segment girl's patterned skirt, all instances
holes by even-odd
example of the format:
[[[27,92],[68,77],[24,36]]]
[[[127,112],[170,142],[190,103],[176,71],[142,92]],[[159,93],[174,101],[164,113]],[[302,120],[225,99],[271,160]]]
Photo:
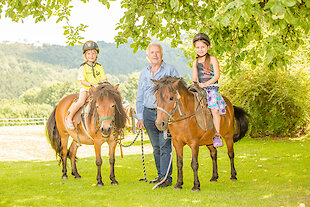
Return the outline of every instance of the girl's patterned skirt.
[[[206,92],[207,96],[208,108],[213,109],[218,109],[220,115],[225,114],[226,114],[226,103],[222,96],[221,95],[218,91],[219,90],[213,89],[208,89],[204,88],[204,89]]]

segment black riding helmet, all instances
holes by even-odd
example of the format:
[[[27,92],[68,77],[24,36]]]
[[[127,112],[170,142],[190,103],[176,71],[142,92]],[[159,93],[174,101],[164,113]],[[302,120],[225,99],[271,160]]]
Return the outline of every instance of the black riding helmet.
[[[194,36],[193,41],[193,45],[195,45],[195,42],[201,40],[205,42],[206,44],[210,45],[210,40],[209,36],[204,33],[198,33],[198,34]]]
[[[83,54],[88,50],[94,49],[98,52],[96,53],[99,53],[99,48],[97,43],[93,41],[88,41],[84,43],[82,48]]]

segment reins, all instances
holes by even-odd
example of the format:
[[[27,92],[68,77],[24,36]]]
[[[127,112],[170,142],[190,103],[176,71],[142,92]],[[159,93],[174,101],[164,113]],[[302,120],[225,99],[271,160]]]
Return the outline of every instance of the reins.
[[[182,111],[181,113],[180,105],[179,103],[181,98],[179,94],[178,90],[176,90],[177,96],[177,97],[174,108],[172,109],[171,113],[170,113],[161,107],[157,106],[157,109],[162,111],[168,115],[169,116],[168,123],[168,124],[172,124],[173,122],[177,122],[185,120],[192,117],[196,116],[201,110],[197,110],[199,105],[197,105],[197,106],[194,113],[192,114],[176,120],[173,119],[174,112],[175,113],[178,109],[180,116],[183,116]],[[201,102],[204,97],[202,96],[199,102]]]

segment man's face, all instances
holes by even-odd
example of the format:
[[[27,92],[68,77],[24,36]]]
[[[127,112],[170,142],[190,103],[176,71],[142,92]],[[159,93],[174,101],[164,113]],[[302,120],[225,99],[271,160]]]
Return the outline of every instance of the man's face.
[[[151,64],[161,64],[162,60],[162,53],[159,46],[153,45],[148,48],[148,52],[147,56],[150,61]]]

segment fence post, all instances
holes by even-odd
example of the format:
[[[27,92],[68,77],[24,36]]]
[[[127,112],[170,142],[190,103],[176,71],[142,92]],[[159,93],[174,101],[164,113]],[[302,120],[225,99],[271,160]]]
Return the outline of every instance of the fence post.
[[[46,126],[46,118],[45,116],[43,122],[44,126]]]

